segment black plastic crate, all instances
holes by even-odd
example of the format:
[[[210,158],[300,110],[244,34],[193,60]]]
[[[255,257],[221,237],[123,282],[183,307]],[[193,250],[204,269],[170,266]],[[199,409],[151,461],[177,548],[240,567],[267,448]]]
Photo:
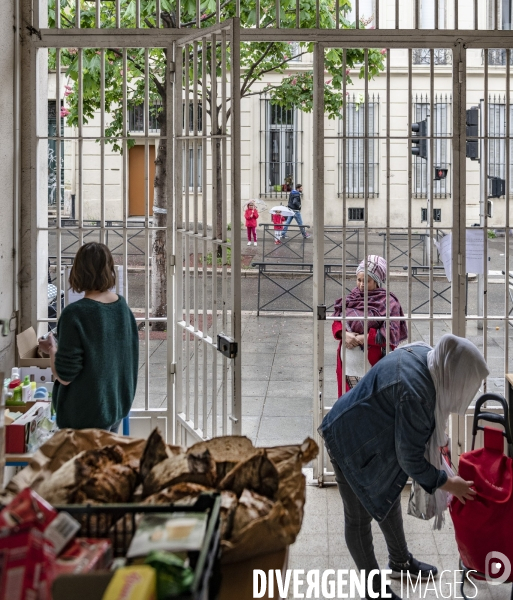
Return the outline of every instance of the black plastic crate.
[[[77,536],[95,538],[105,538],[111,540],[114,557],[125,556],[135,532],[137,515],[152,513],[181,512],[207,512],[208,516],[205,537],[202,549],[198,552],[188,552],[190,563],[194,571],[194,580],[189,592],[176,596],[172,596],[173,600],[214,600],[217,596],[220,585],[220,516],[221,496],[216,493],[201,494],[193,505],[185,506],[170,504],[149,505],[143,504],[71,505],[56,506],[55,510],[67,512],[82,524]]]

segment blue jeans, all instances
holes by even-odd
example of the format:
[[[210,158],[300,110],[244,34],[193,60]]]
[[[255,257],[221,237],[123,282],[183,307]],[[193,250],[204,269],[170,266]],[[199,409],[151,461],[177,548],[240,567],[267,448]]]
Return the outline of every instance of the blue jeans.
[[[297,222],[299,226],[303,225],[302,219],[300,211],[294,211],[294,215],[287,217],[284,228],[282,232],[282,237],[285,237],[288,229],[288,227],[291,223],[294,218]],[[305,236],[306,232],[304,228],[302,226],[301,231],[302,235]]]

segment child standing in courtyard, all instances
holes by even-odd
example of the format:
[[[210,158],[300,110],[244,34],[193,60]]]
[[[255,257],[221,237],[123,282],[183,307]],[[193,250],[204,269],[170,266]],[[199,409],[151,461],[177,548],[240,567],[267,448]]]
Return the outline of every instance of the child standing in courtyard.
[[[283,224],[286,220],[286,217],[282,215],[280,211],[275,211],[272,215],[272,222],[274,223],[275,239],[275,244],[281,244],[281,233],[283,229]]]
[[[245,218],[245,222],[247,230],[248,244],[246,245],[250,246],[252,238],[253,237],[254,246],[257,246],[257,235],[256,230],[259,214],[253,202],[250,202],[247,207],[244,214]]]

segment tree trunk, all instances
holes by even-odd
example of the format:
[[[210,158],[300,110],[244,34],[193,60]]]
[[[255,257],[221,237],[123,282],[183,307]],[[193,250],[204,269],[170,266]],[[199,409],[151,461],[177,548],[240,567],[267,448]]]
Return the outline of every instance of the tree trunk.
[[[167,317],[167,287],[166,230],[155,230],[153,234],[152,246],[151,295],[153,317]],[[153,225],[157,227],[166,227],[167,221],[167,200],[166,177],[167,151],[167,140],[162,138],[167,135],[166,98],[162,96],[162,109],[159,116],[159,123],[161,136],[156,153],[155,164],[154,194]],[[153,322],[152,327],[153,331],[164,331],[168,328],[165,322]]]

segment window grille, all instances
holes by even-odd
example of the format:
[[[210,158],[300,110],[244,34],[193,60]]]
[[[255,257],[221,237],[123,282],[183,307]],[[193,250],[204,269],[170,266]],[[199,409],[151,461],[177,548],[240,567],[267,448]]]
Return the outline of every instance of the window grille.
[[[365,213],[365,209],[363,208],[348,208],[348,220],[351,221],[364,221]]]
[[[359,0],[359,15],[360,25],[366,28],[375,26],[375,0]],[[354,2],[352,2],[345,5],[343,9],[344,18],[345,18],[350,22],[354,24],[356,17]],[[347,8],[349,4],[350,8],[348,10]]]
[[[506,108],[505,97],[489,96],[488,107],[488,134],[490,138],[496,138],[488,140],[488,177],[498,177],[504,180],[506,179]],[[513,191],[513,183],[511,179],[513,172],[513,165],[509,164],[509,170],[510,192]],[[513,124],[511,120],[513,117],[513,106],[510,104],[510,130],[513,129]],[[513,159],[513,140],[510,139],[510,155]],[[489,190],[489,196],[491,192],[491,182],[488,178]]]
[[[144,104],[139,104],[128,108],[128,129],[130,133],[139,133],[144,134],[145,128],[145,115]],[[149,125],[148,129],[149,133],[154,133],[158,134],[160,131],[160,127],[158,121],[158,117],[161,107],[161,103],[155,103],[150,107],[149,114]]]
[[[56,203],[57,185],[57,140],[53,139],[48,139],[48,204],[50,208],[55,208]],[[57,104],[55,100],[48,100],[48,138],[57,136],[57,119],[60,123],[60,135],[64,136],[64,119],[57,115]],[[60,158],[61,156],[60,181],[60,194],[61,206],[63,206],[64,198],[64,142],[61,140]]]
[[[188,179],[189,188],[194,190],[194,179],[196,179],[198,189],[201,193],[202,185],[202,148],[200,144],[198,144],[197,149],[196,174],[194,172],[194,163],[193,158],[194,154],[193,148],[189,148],[188,178],[186,173],[186,162],[187,161],[183,160],[183,180],[184,182]]]
[[[431,56],[430,49],[424,48],[420,48],[418,49],[413,49],[412,54],[412,61],[414,65],[430,65]],[[448,65],[452,64],[452,52],[448,49],[434,49],[433,56],[434,65]]]
[[[298,56],[301,52],[300,42],[290,42],[290,46],[293,58],[289,61],[292,62],[301,62],[302,60],[302,56]]]
[[[433,222],[441,222],[442,213],[440,208],[434,208],[433,211]],[[421,208],[421,222],[427,222],[427,208]]]
[[[447,178],[440,180],[434,180],[431,173],[431,181],[434,198],[449,198],[451,189],[450,150],[451,145],[447,136],[451,135],[450,125],[451,121],[450,109],[451,105],[451,98],[447,96],[436,95],[434,102],[434,117],[430,119],[431,132],[434,138],[433,143],[433,166],[448,169]],[[427,194],[427,175],[428,161],[418,156],[413,156],[413,185],[412,190],[414,198],[425,198]],[[414,122],[425,120],[429,113],[430,105],[427,96],[420,95],[415,98],[413,109]]]
[[[345,170],[345,192],[349,198],[360,198],[365,196],[365,117],[367,111],[369,138],[377,138],[368,140],[367,153],[368,179],[368,197],[373,198],[379,196],[379,149],[377,136],[379,135],[379,96],[370,98],[368,103],[367,110],[364,102],[359,102],[355,94],[346,104],[346,115],[347,121],[345,147],[345,161],[343,154],[343,139],[339,139],[339,151],[338,168],[339,178],[338,195],[342,196],[344,168]],[[342,117],[339,121],[339,135],[343,136],[343,120]]]
[[[286,197],[298,182],[304,183],[301,177],[302,166],[301,129],[302,113],[296,109],[287,109],[272,103],[264,93],[261,97],[261,122],[260,133],[261,137],[260,178],[261,182],[260,196],[273,197]]]

